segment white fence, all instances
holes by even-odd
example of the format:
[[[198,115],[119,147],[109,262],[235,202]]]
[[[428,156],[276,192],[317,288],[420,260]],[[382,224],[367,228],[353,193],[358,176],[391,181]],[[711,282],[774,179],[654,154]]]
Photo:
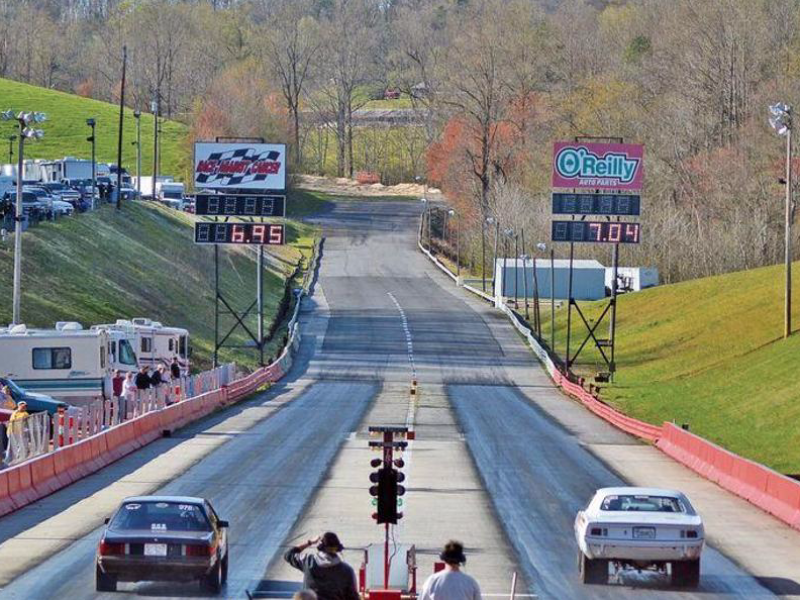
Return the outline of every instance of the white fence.
[[[10,466],[97,434],[104,429],[183,400],[216,390],[232,382],[236,374],[235,364],[228,364],[191,376],[172,380],[150,389],[137,391],[130,397],[123,397],[104,400],[97,400],[88,406],[72,408],[51,417],[47,412],[36,413],[23,419],[7,423],[6,431],[8,440],[4,464]]]

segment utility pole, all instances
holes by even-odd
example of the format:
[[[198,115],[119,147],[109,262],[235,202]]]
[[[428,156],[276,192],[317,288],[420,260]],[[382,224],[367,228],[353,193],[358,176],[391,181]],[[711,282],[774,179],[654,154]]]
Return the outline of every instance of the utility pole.
[[[122,168],[122,157],[123,135],[124,111],[125,85],[126,73],[127,47],[123,45],[123,57],[120,100],[118,140],[117,167],[116,209],[121,210]]]
[[[20,118],[19,125],[19,139],[16,190],[15,221],[14,257],[13,270],[13,285],[12,324],[16,325],[20,324],[21,286],[21,270],[23,203],[23,165],[24,143],[25,136],[23,132],[24,125]]]
[[[551,265],[550,276],[551,298],[551,350],[555,355],[555,281],[554,258],[554,250],[551,245],[550,254],[550,259]]]
[[[792,132],[793,126],[791,109],[787,110],[788,129],[786,137],[786,188],[785,211],[785,268],[786,272],[785,283],[785,319],[784,338],[788,338],[791,334],[791,272],[792,268],[791,257],[791,234],[792,200],[792,167],[791,163],[792,153]]]
[[[770,112],[769,125],[780,135],[786,135],[786,154],[785,177],[786,192],[785,197],[785,278],[784,338],[788,338],[791,334],[791,244],[792,196],[792,167],[791,163],[792,153],[793,112],[791,107],[783,103],[777,103],[768,107]]]
[[[92,146],[92,181],[91,196],[92,208],[96,209],[95,202],[96,176],[96,134],[95,136],[96,121],[93,117],[86,120],[86,124],[91,128],[91,136],[86,140],[91,142]]]
[[[159,103],[159,98],[160,92],[157,87],[155,95],[155,99],[151,102],[151,107],[154,118],[154,146],[153,169],[153,176],[151,193],[155,198],[156,187],[156,183],[158,176],[158,125]]]
[[[515,233],[514,238],[514,251],[515,255],[514,262],[514,272],[515,276],[514,287],[514,305],[515,309],[518,309],[518,267],[519,256],[518,243],[519,235]]]
[[[482,216],[481,227],[481,252],[482,260],[481,264],[482,282],[482,290],[485,294],[486,290],[486,246],[485,234],[487,218],[484,212]]]
[[[137,148],[137,196],[141,198],[141,178],[142,174],[141,163],[141,110],[136,109],[134,113],[134,118],[136,119],[137,129],[137,139],[135,143]]]
[[[9,164],[13,164],[13,144],[16,139],[17,139],[17,135],[11,135],[8,137],[9,143],[9,161],[8,159]]]

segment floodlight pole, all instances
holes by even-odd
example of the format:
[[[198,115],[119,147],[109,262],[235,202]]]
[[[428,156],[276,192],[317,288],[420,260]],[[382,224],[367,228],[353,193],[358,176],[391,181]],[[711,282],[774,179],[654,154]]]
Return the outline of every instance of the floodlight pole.
[[[97,208],[95,204],[96,176],[96,122],[94,118],[87,119],[87,125],[89,125],[91,129],[92,159],[92,178],[91,201],[91,205],[93,210]]]
[[[791,163],[792,151],[792,133],[793,127],[791,109],[787,110],[788,122],[786,150],[786,189],[785,212],[785,267],[786,271],[785,286],[785,323],[784,338],[788,338],[791,334],[791,272],[792,268],[791,257],[791,233],[792,179],[792,167]]]
[[[19,129],[19,138],[16,189],[15,224],[14,258],[13,269],[13,290],[12,313],[12,325],[20,324],[21,271],[22,233],[23,204],[22,200],[23,188],[23,164],[24,142],[25,136],[23,132],[25,125],[21,117],[18,121]]]
[[[137,149],[137,196],[141,199],[141,179],[142,175],[141,160],[142,156],[141,149],[141,113],[138,109],[133,113],[137,123],[137,139],[136,143]]]
[[[118,144],[117,163],[117,178],[116,201],[116,209],[121,210],[122,168],[123,129],[124,119],[124,106],[125,94],[126,74],[127,52],[127,46],[123,46],[123,57],[119,113]]]

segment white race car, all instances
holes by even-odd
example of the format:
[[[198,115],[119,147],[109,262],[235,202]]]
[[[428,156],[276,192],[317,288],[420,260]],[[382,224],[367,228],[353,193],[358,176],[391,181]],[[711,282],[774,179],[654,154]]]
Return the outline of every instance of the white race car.
[[[628,568],[656,570],[665,573],[670,564],[672,585],[684,587],[698,587],[700,577],[700,558],[704,543],[704,531],[702,520],[683,493],[653,488],[619,487],[599,489],[584,510],[579,511],[575,520],[574,528],[579,550],[579,566],[583,583],[608,583],[610,562],[618,569]]]

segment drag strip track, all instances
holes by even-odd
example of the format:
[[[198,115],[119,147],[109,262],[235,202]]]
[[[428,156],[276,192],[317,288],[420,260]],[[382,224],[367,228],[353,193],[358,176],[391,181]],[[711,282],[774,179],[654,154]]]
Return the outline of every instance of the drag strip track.
[[[599,460],[579,444],[577,439],[545,415],[514,387],[470,385],[450,385],[447,391],[469,445],[470,451],[505,529],[515,548],[526,577],[540,598],[556,599],[573,598],[746,598],[750,599],[771,598],[773,594],[758,584],[756,580],[714,549],[707,546],[703,554],[700,588],[693,591],[671,589],[665,576],[625,574],[622,579],[605,586],[581,584],[577,569],[577,545],[574,539],[573,523],[576,512],[584,506],[597,488],[626,484]]]
[[[281,548],[282,542],[321,479],[345,438],[355,429],[378,390],[377,383],[320,383],[313,385],[298,398],[273,415],[247,430],[231,433],[232,439],[157,492],[162,494],[203,496],[210,500],[222,518],[230,520],[230,577],[221,597],[244,598],[246,589],[259,579],[269,561]],[[0,593],[3,598],[27,599],[62,598],[118,598],[132,595],[167,597],[204,597],[198,586],[151,583],[121,583],[117,594],[94,593],[94,564],[96,545],[102,529],[97,529],[69,546],[26,574],[18,578]]]

